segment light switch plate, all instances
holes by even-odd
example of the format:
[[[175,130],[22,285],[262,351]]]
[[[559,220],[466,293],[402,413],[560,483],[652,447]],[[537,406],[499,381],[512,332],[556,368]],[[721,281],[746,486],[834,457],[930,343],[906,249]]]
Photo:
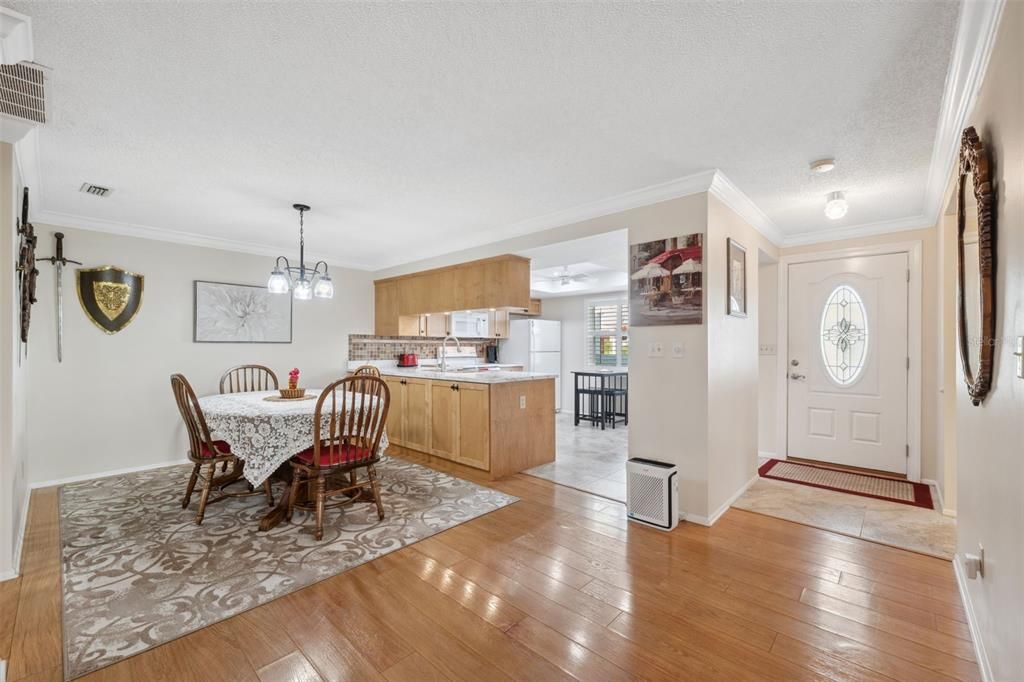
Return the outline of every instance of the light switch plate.
[[[1017,361],[1016,370],[1017,377],[1024,379],[1024,336],[1018,336],[1016,340],[1014,353],[1016,356]]]
[[[680,359],[685,357],[686,352],[686,348],[684,343],[680,342],[674,342],[672,346],[672,357],[675,359]]]
[[[659,342],[650,342],[648,348],[648,357],[657,358],[664,357],[664,347],[663,343]]]
[[[519,405],[520,409],[525,409],[526,407],[526,396],[524,395],[520,395],[519,401]]]

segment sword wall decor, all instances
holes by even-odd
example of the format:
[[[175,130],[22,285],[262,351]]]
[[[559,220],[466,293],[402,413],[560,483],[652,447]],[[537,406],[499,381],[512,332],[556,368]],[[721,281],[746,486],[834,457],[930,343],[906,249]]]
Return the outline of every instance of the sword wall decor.
[[[37,259],[50,263],[55,266],[56,288],[57,338],[57,356],[58,362],[62,362],[63,330],[63,268],[70,263],[81,265],[79,261],[68,259],[64,256],[63,249],[64,233],[58,232],[54,234],[56,241],[55,256]]]

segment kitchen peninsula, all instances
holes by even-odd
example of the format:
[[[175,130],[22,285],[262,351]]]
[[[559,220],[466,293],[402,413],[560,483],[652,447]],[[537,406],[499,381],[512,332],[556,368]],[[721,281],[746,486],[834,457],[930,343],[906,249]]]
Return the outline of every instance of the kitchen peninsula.
[[[488,472],[490,478],[498,478],[555,460],[555,375],[530,372],[501,370],[444,372],[431,368],[400,368],[391,363],[375,363],[390,388],[391,402],[387,424],[387,430],[392,452],[412,451]]]

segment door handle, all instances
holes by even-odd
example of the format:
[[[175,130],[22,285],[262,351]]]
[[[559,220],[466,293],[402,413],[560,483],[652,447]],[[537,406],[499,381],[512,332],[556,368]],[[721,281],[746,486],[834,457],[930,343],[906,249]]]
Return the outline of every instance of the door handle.
[[[790,374],[790,379],[795,380],[802,381],[806,379],[806,375],[794,372]]]

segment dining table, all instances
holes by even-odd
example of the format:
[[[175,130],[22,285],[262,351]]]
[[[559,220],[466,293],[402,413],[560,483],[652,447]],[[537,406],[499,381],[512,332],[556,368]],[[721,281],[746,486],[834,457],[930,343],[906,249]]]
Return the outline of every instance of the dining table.
[[[312,446],[316,406],[322,389],[307,389],[305,397],[300,399],[282,400],[278,391],[264,391],[210,395],[198,398],[213,440],[228,441],[232,453],[244,461],[243,477],[253,486],[260,486],[270,477],[290,483],[292,471],[289,461],[293,456]],[[285,492],[274,509],[260,520],[260,530],[269,530],[284,520],[288,504],[288,496]],[[330,411],[325,409],[321,417],[321,430],[326,433],[329,428]],[[382,456],[389,445],[386,429],[381,438],[377,453]],[[353,409],[351,395],[345,409]],[[357,401],[357,408],[362,408],[363,401]],[[366,400],[366,407],[372,406],[372,402]]]

